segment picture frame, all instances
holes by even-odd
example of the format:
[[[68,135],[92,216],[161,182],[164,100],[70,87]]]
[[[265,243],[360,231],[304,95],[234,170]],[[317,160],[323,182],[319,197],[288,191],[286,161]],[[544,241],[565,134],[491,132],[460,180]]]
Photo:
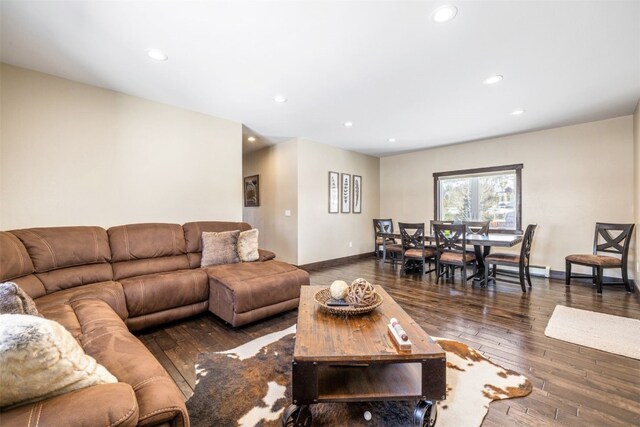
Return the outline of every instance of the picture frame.
[[[340,180],[338,172],[329,171],[328,188],[328,213],[339,213],[340,187]]]
[[[341,213],[351,213],[351,175],[346,173],[342,173],[341,176],[340,197],[341,203]]]
[[[244,207],[260,207],[259,190],[259,175],[253,175],[251,176],[244,177],[243,185],[244,191]]]
[[[358,214],[362,213],[362,177],[358,175],[353,175],[352,196],[353,202],[353,206],[352,211],[354,214]]]

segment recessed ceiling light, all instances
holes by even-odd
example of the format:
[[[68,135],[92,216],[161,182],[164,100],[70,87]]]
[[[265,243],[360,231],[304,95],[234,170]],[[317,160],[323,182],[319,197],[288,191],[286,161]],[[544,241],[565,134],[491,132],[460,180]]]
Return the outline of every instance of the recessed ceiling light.
[[[354,124],[350,121],[346,121],[345,123],[344,121],[344,126],[348,128],[352,127],[353,125]]]
[[[483,84],[488,85],[496,84],[497,83],[503,80],[503,76],[501,75],[495,75],[488,78],[483,81]]]
[[[513,111],[510,113],[513,115],[520,115],[524,114],[526,110],[522,109],[518,109]]]
[[[388,141],[390,143],[394,143],[396,142],[396,138],[389,138]]]
[[[278,103],[283,103],[287,102],[287,98],[283,96],[279,95],[274,97],[274,101]]]
[[[432,13],[431,17],[434,22],[439,23],[443,23],[447,22],[451,20],[456,16],[457,12],[457,8],[451,5],[444,5],[439,7]]]
[[[153,49],[149,49],[146,51],[148,56],[153,59],[157,61],[166,61],[169,57],[163,52],[159,49]]]
[[[250,142],[255,142],[256,140],[256,138],[252,136],[251,136],[246,139]]]

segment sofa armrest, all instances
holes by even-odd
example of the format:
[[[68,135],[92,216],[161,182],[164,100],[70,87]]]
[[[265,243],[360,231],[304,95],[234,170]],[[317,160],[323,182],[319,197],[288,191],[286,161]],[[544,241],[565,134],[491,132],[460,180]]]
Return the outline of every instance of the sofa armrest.
[[[121,427],[136,426],[138,422],[138,404],[133,390],[129,384],[123,383],[103,384],[78,390],[33,403],[16,407],[9,410],[3,410],[0,414],[1,425],[10,426],[29,426],[33,425],[52,426],[100,426]]]
[[[270,260],[276,258],[276,254],[272,252],[267,250],[262,249],[258,249],[259,253],[259,257],[258,261],[262,262]]]

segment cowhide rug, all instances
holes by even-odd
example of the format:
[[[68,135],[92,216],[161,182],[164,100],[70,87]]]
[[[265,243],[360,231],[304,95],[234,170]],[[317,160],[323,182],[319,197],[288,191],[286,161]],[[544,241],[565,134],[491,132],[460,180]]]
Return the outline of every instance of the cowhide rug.
[[[291,402],[291,392],[290,381],[295,329],[295,325],[288,329],[267,335],[231,350],[214,353],[201,353],[196,364],[197,379],[194,394],[187,403],[192,426],[213,426],[217,427],[238,426],[281,426],[281,414]],[[480,426],[488,411],[490,401],[529,395],[533,386],[524,376],[495,364],[464,344],[449,339],[435,339],[446,352],[447,362],[447,400],[439,402],[437,427],[469,427]],[[416,401],[399,402],[344,403],[311,405],[314,426],[411,426]],[[368,410],[372,415],[371,421],[366,421],[362,415]]]

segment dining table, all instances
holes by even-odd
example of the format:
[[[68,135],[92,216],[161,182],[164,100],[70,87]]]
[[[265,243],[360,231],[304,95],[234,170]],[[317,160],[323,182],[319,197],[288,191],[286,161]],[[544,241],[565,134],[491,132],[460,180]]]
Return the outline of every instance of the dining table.
[[[474,282],[484,286],[488,285],[484,281],[484,270],[489,267],[484,263],[484,258],[491,253],[491,247],[512,247],[521,243],[523,239],[523,235],[519,234],[494,233],[482,234],[474,234],[468,233],[466,236],[466,244],[473,245],[478,268],[477,272],[473,278]],[[390,239],[401,239],[401,235],[396,233],[376,233],[376,237],[382,237],[384,242]],[[428,243],[435,243],[436,239],[435,235],[425,235],[424,240]],[[493,280],[493,277],[489,276],[489,280]]]

